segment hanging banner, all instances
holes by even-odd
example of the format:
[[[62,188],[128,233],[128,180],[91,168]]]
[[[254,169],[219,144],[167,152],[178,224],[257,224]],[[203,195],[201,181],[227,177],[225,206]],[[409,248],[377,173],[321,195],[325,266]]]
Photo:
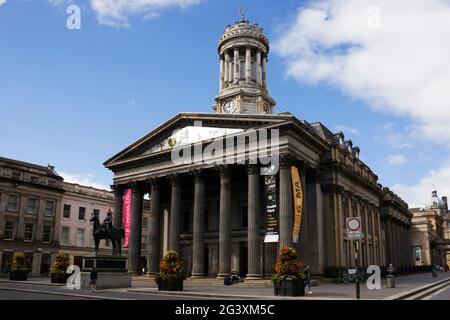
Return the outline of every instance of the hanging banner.
[[[264,192],[266,208],[266,233],[264,243],[275,243],[279,241],[279,232],[277,214],[278,210],[277,191],[277,187],[276,182],[277,180],[275,175],[271,175],[267,176],[264,176]]]
[[[303,206],[303,192],[298,168],[293,166],[291,168],[292,184],[293,188],[294,210],[295,214],[293,234],[293,242],[298,244],[299,240],[301,227],[302,212]]]
[[[124,189],[123,202],[123,227],[125,231],[125,237],[123,246],[124,248],[128,248],[129,246],[128,241],[129,243],[130,228],[131,224],[131,220],[132,198],[132,190],[130,189],[126,189],[125,191]]]

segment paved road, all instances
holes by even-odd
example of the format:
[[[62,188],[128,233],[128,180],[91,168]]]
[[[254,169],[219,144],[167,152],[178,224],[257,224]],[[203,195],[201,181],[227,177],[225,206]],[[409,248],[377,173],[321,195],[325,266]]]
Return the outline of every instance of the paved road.
[[[196,297],[195,298],[182,296],[164,295],[153,296],[135,293],[128,293],[124,290],[104,291],[101,290],[94,292],[83,290],[70,290],[65,287],[45,285],[40,285],[25,283],[18,283],[0,282],[0,300],[82,300],[99,300],[97,299],[112,300],[203,300],[206,298]]]
[[[444,288],[433,294],[429,299],[432,300],[450,300],[450,285],[449,285]]]

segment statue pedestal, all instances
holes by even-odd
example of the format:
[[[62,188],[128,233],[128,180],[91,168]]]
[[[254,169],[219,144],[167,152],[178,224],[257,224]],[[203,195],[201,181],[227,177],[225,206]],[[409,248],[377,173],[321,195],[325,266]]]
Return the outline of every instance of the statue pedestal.
[[[98,274],[97,285],[97,289],[105,289],[128,288],[132,286],[131,277],[127,271],[127,258],[118,256],[87,256],[83,258],[83,266],[81,274],[81,289],[90,289],[90,273],[94,266]]]

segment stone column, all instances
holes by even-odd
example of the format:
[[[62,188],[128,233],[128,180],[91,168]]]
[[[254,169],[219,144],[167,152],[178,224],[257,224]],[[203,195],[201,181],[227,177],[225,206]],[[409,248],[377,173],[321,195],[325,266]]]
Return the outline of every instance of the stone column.
[[[234,84],[239,84],[240,74],[240,60],[239,49],[240,48],[236,47],[234,49]]]
[[[140,268],[141,248],[142,226],[142,215],[143,193],[141,189],[136,182],[131,184],[132,194],[132,205],[130,233],[129,237],[128,260],[128,272],[132,274],[140,274],[141,272]]]
[[[123,228],[123,216],[122,212],[123,208],[123,191],[124,191],[122,187],[118,185],[116,185],[111,186],[111,187],[114,192],[114,196],[115,198],[114,203],[113,224],[114,228],[119,229]]]
[[[229,168],[223,165],[220,169],[220,206],[219,229],[219,272],[218,276],[219,278],[227,276],[231,273],[231,180]]]
[[[5,220],[5,214],[7,203],[7,194],[4,192],[0,194],[0,239],[4,239],[4,231],[6,221]],[[0,262],[1,264],[1,259]]]
[[[307,228],[309,232],[307,234],[308,239],[306,244],[309,248],[309,257],[306,257],[310,265],[312,272],[317,273],[321,273],[323,269],[325,256],[324,237],[324,229],[322,205],[322,194],[318,172],[313,170],[308,176],[308,180],[306,185],[307,199]]]
[[[37,220],[36,232],[36,236],[35,240],[38,242],[44,241],[43,240],[43,219],[45,207],[45,200],[43,199],[37,199],[38,203]],[[61,213],[57,212],[56,214],[58,215]]]
[[[260,87],[262,84],[262,77],[261,73],[262,69],[261,65],[262,61],[262,57],[261,50],[259,49],[257,50],[256,59],[257,79],[257,83]]]
[[[227,50],[226,52],[225,50],[224,72],[224,87],[228,87],[229,85],[230,80],[229,76],[230,56]]]
[[[35,252],[33,253],[32,270],[32,276],[35,277],[39,277],[41,273],[40,271],[41,267],[42,252]]]
[[[280,249],[283,247],[292,247],[293,243],[293,199],[292,194],[291,171],[291,159],[287,156],[282,156],[280,163],[280,168],[279,197],[279,206],[280,240]]]
[[[264,89],[267,90],[268,86],[267,81],[267,57],[264,57],[262,60],[262,81]]]
[[[342,201],[343,201],[341,192],[338,192],[335,197],[336,202],[336,212],[335,216],[336,226],[335,230],[336,234],[335,236],[336,238],[336,252],[337,256],[336,260],[337,262],[337,266],[346,266],[346,257],[344,256],[343,245],[344,247],[343,232],[343,226],[342,228],[343,222]]]
[[[221,92],[224,88],[224,60],[223,56],[221,56],[220,61],[220,90]]]
[[[250,84],[252,79],[251,57],[251,49],[250,47],[246,47],[246,83],[249,84]]]
[[[159,183],[155,178],[150,181],[151,194],[150,207],[150,216],[148,221],[147,252],[148,257],[147,260],[147,275],[154,276],[159,270],[159,266],[160,254],[159,254],[161,238],[160,235],[160,194]]]
[[[17,239],[18,241],[22,241],[24,240],[25,222],[25,212],[27,204],[27,197],[23,196],[20,197],[19,210],[19,214],[17,228]]]
[[[205,277],[207,270],[204,270],[205,254],[204,231],[205,233],[205,187],[203,178],[201,170],[194,172],[194,206],[193,229],[193,266],[192,277]]]
[[[259,166],[256,165],[252,165],[247,167],[248,171],[248,272],[247,279],[262,279],[261,264],[260,228],[260,225],[259,221],[261,212],[260,207],[260,173]]]
[[[172,187],[171,192],[171,204],[170,213],[169,236],[169,246],[168,250],[178,252],[181,256],[180,245],[181,219],[181,183],[179,175],[172,175],[171,178]]]

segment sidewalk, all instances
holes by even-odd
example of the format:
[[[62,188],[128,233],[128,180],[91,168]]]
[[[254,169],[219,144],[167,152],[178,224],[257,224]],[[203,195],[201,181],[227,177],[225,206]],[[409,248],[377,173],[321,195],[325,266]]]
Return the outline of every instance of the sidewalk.
[[[195,281],[185,281],[184,292],[177,292],[176,295],[194,296],[217,298],[252,299],[278,299],[274,295],[274,288],[261,286],[255,287],[238,285],[234,286],[196,284]],[[426,285],[442,281],[446,279],[450,279],[450,273],[439,273],[437,278],[433,278],[430,272],[425,274],[412,275],[396,278],[396,288],[390,289],[386,288],[386,280],[382,281],[382,290],[369,290],[365,282],[361,284],[361,299],[374,300],[388,299],[397,297],[401,294]],[[287,299],[316,300],[353,300],[356,296],[356,284],[340,284],[326,283],[312,288],[313,294],[308,294],[304,297],[296,297]],[[149,282],[133,281],[133,288],[127,291],[131,293],[139,293],[151,295],[156,295],[160,294],[155,284],[150,284]],[[277,297],[284,300],[286,300],[286,297]]]

